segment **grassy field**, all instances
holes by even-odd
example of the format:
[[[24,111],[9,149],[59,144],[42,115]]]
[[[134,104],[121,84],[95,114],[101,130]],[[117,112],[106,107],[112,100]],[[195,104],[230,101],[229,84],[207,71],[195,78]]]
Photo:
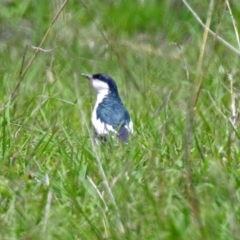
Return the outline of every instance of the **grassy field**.
[[[238,38],[240,23],[240,4],[239,0],[199,1],[149,0],[135,1],[121,0],[63,1],[0,0],[0,113],[0,240],[39,239],[129,239],[148,240],[163,239],[172,240],[213,239],[223,240],[240,239],[240,139],[238,119],[239,103],[239,58],[240,44]],[[81,73],[93,73],[105,72],[115,79],[124,103],[128,109],[134,123],[134,133],[127,146],[115,147],[111,144],[95,147],[92,142],[91,112],[95,102],[95,95],[88,81],[81,77]],[[212,37],[200,24],[187,7],[188,2],[196,15],[217,35]],[[223,38],[225,42],[217,40],[216,36]]]

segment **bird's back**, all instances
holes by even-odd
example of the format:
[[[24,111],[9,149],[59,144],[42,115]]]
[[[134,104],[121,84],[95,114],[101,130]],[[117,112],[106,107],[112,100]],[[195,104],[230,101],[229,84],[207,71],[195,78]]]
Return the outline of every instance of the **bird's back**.
[[[123,105],[123,104],[119,96],[114,94],[107,96],[109,97],[104,98],[102,102],[99,105],[97,109],[97,119],[98,119],[105,124],[112,126],[118,133],[118,137],[123,141],[126,141],[128,137],[128,132],[132,130],[128,128],[131,121],[130,118],[129,114]]]
[[[115,128],[116,128],[121,124],[127,124],[130,122],[130,118],[128,113],[124,106],[123,105],[119,97],[114,97],[108,96],[107,98],[103,99],[103,100],[99,105],[97,111],[97,118],[99,118],[107,124],[111,125]]]

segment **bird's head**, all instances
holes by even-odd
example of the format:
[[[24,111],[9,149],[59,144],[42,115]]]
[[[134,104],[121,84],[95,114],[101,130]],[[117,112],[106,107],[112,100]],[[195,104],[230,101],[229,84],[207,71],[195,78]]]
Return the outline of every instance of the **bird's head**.
[[[93,87],[97,93],[97,94],[106,95],[110,93],[114,93],[118,94],[118,92],[116,84],[114,80],[109,76],[105,74],[99,73],[91,75],[89,74],[83,74],[85,73],[81,74],[81,75],[89,80],[90,80],[91,83]]]

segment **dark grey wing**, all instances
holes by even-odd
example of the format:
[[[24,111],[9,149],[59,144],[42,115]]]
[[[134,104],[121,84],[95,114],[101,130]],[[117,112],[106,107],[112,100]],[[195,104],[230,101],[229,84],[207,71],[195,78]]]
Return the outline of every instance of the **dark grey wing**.
[[[118,134],[117,135],[121,141],[126,141],[128,138],[128,130],[125,126],[129,124],[130,120],[130,117],[127,111],[124,107],[121,101],[117,101],[114,99],[106,98],[108,99],[104,99],[102,103],[98,106],[97,113],[97,118],[99,118],[105,123],[109,125],[113,126],[113,128],[117,130]]]

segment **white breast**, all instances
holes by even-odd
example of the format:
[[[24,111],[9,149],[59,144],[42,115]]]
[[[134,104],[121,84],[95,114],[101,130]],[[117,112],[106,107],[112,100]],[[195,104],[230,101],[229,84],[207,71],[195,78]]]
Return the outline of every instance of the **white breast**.
[[[108,94],[108,90],[106,89],[101,89],[101,91],[97,92],[97,100],[95,104],[95,106],[92,113],[91,121],[95,130],[98,135],[105,135],[110,133],[108,132],[112,132],[117,133],[114,128],[110,125],[104,123],[98,118],[97,120],[97,108],[98,106],[103,100],[107,95]]]
[[[93,110],[92,114],[91,121],[95,130],[98,136],[99,135],[106,135],[110,133],[108,132],[112,132],[116,134],[117,134],[117,132],[112,126],[102,122],[99,118],[97,120],[97,108],[98,106],[103,100],[107,95],[109,93],[107,89],[101,89],[101,91],[98,91],[97,94],[97,98],[94,109]],[[133,124],[131,120],[128,125],[125,126],[129,132],[133,133]]]
[[[95,107],[92,113],[92,117],[91,120],[95,130],[98,135],[105,135],[110,133],[108,132],[112,132],[116,134],[117,134],[117,131],[110,125],[104,123],[99,119],[97,119],[96,111]],[[133,124],[131,120],[129,124],[124,127],[131,133],[133,133]]]
[[[95,130],[98,135],[105,135],[110,133],[108,132],[112,132],[117,133],[115,129],[110,125],[106,124],[100,121],[102,120],[98,119],[97,118],[96,110],[94,107],[94,111],[93,109],[91,120]]]

